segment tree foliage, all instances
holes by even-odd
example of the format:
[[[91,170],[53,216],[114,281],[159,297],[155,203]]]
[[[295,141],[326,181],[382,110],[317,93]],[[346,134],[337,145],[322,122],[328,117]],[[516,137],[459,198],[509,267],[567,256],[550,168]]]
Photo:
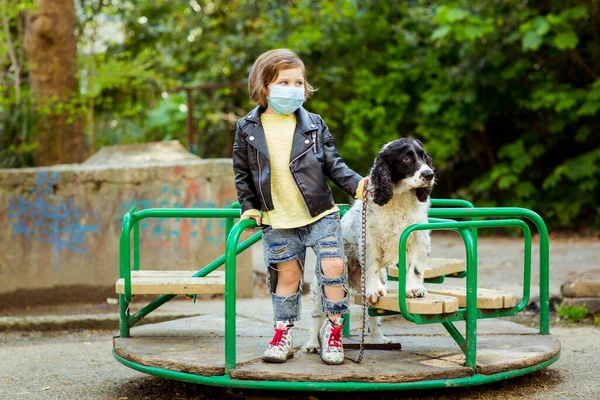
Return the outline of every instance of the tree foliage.
[[[230,156],[233,123],[250,108],[245,87],[249,66],[262,52],[277,47],[288,47],[301,56],[307,66],[309,81],[319,89],[305,107],[322,115],[335,135],[341,154],[354,169],[366,174],[378,149],[389,140],[408,135],[421,139],[434,159],[440,181],[434,193],[436,197],[456,196],[470,199],[478,205],[528,207],[536,210],[554,227],[599,226],[600,170],[600,70],[599,1],[552,0],[543,2],[516,0],[486,2],[470,0],[385,2],[374,0],[283,1],[229,0],[154,1],[80,0],[80,64],[82,93],[77,105],[86,116],[89,145],[96,149],[104,144],[174,139],[186,142],[186,97],[182,88],[219,83],[225,88],[192,91],[197,153],[204,157]],[[115,23],[124,38],[101,50],[89,48],[107,22]],[[9,87],[6,72],[1,85]],[[6,106],[0,104],[2,117],[6,116]],[[0,54],[3,66],[11,66]]]

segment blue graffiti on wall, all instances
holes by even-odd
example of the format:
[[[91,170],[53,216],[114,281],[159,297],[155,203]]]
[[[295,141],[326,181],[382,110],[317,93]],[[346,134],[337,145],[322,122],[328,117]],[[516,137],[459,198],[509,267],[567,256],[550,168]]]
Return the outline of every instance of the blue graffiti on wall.
[[[184,194],[179,190],[163,187],[161,191],[163,196],[168,196],[170,199],[144,200],[134,200],[121,203],[117,215],[118,219],[134,206],[138,209],[155,208],[186,208],[185,203],[189,204],[189,208],[216,208],[216,203],[211,201],[186,201]],[[208,219],[203,223],[199,223],[198,219],[190,219],[191,226],[187,232],[190,238],[199,238],[218,247],[223,243],[223,237],[226,221],[222,218],[218,224],[214,224],[213,219]],[[149,230],[150,234],[160,239],[176,238],[180,238],[187,233],[182,232],[182,218],[173,219],[175,223],[169,223],[167,218],[158,218],[154,220],[146,220],[140,223],[141,230]],[[234,202],[227,202],[225,207],[227,208]]]
[[[56,196],[54,186],[58,184],[59,176],[56,171],[50,174],[46,171],[37,173],[37,182],[29,191],[30,195],[26,198],[19,196],[14,196],[10,201],[7,213],[8,217],[16,219],[12,226],[14,235],[23,235],[27,238],[37,240],[51,244],[56,252],[66,249],[89,256],[84,239],[86,233],[97,231],[100,224],[100,218],[95,211],[81,211],[74,205],[72,197],[66,200]]]

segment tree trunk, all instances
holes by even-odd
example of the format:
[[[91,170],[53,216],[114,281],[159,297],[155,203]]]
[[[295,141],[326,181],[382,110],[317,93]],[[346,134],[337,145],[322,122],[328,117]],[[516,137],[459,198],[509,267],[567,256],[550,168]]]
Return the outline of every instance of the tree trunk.
[[[28,15],[25,43],[25,47],[29,60],[29,72],[30,86],[36,110],[36,138],[40,146],[34,153],[35,166],[81,162],[86,155],[82,119],[72,108],[63,106],[72,104],[72,100],[78,89],[77,72],[77,53],[75,32],[76,18],[74,0],[38,0],[36,12]]]

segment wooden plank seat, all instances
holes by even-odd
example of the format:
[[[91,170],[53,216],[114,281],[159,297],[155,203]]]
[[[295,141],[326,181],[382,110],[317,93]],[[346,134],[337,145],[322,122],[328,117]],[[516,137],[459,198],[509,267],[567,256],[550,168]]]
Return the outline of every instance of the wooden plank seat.
[[[424,269],[424,279],[432,278],[464,272],[466,270],[465,261],[461,259],[437,258],[431,258],[428,260],[428,264]],[[391,266],[387,269],[389,277],[397,281],[398,275],[398,266]]]
[[[434,294],[430,294],[423,298],[407,298],[407,307],[409,312],[413,314],[430,315],[457,312],[459,305],[458,300],[454,297]],[[396,292],[388,292],[387,296],[379,298],[378,302],[371,307],[389,311],[394,311],[399,312],[398,295]],[[359,294],[355,296],[355,303],[360,305],[362,296]]]
[[[179,270],[175,271],[161,270],[131,271],[132,278],[131,281],[132,294],[171,294],[175,295],[180,294],[220,294],[224,293],[225,281],[225,276],[223,271],[214,271],[205,277],[192,277],[192,275],[198,271],[183,271]],[[119,279],[116,283],[116,292],[120,294],[124,294],[124,279]]]
[[[514,307],[517,303],[517,299],[515,293],[482,288],[477,288],[477,308],[482,309],[497,309]],[[460,307],[466,307],[466,287],[445,287],[434,284],[424,284],[429,294],[434,294],[455,297],[458,301]]]
[[[413,314],[427,315],[447,313],[451,313],[457,311],[459,307],[466,307],[466,288],[454,287],[440,287],[440,285],[430,284],[426,284],[425,286],[429,293],[423,298],[407,298],[407,307],[409,312]],[[498,309],[514,307],[518,302],[514,293],[482,288],[477,288],[477,307],[481,309]],[[372,305],[373,308],[399,312],[398,297],[398,292],[388,292],[387,296],[380,298],[376,304]],[[355,300],[356,304],[361,304],[361,295],[356,295]]]

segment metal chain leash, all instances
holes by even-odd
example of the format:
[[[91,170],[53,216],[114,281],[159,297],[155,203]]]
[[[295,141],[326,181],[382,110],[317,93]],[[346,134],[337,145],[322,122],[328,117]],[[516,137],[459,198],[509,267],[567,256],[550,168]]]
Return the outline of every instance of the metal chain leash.
[[[360,363],[363,359],[364,351],[365,332],[366,324],[366,313],[367,307],[366,286],[366,231],[367,227],[366,223],[367,209],[367,194],[364,198],[362,206],[361,222],[362,226],[361,233],[361,246],[359,246],[359,259],[361,271],[361,283],[362,315],[361,338],[358,357],[355,359],[348,357],[346,358],[356,363]]]

